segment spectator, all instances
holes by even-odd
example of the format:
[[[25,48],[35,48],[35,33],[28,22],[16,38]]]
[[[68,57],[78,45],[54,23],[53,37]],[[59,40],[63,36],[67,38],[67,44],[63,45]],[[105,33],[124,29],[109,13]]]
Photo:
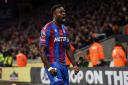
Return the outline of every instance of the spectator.
[[[12,67],[13,61],[13,54],[12,56],[13,51],[14,50],[10,49],[4,53],[4,58],[5,56],[4,62],[4,66],[7,67]]]
[[[105,58],[104,57],[103,45],[102,47],[101,43],[98,42],[98,38],[93,38],[91,46],[90,45],[89,50],[90,62],[91,62],[93,67],[102,66],[104,66],[100,64],[103,64],[102,61],[103,63]]]
[[[83,57],[79,57],[79,61],[78,59],[77,64],[79,67],[88,67],[88,63]]]
[[[3,65],[4,59],[3,53],[1,51],[0,53],[0,67],[1,67],[5,66]]]
[[[116,46],[115,44],[114,48],[112,52],[112,56],[114,67],[125,67],[127,62],[126,55],[123,45],[119,44],[121,43],[116,43]]]
[[[17,66],[20,67],[25,67],[27,64],[27,56],[25,55],[23,50],[20,50],[18,54],[16,56]]]

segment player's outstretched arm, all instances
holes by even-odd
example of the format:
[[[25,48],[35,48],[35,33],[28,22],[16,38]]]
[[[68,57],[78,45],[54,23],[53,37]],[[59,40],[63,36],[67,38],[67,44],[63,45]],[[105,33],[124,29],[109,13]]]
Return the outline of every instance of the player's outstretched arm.
[[[68,45],[66,51],[66,52],[68,56],[67,56],[71,62],[75,71],[75,73],[76,75],[79,71],[79,69],[75,61],[75,59],[72,51],[70,45]]]

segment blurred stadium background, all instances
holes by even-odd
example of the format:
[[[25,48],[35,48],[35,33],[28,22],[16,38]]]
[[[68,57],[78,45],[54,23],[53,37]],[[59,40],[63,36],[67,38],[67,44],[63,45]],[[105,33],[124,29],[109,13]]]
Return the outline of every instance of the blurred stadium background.
[[[39,56],[38,50],[37,46],[39,42],[40,31],[45,24],[49,21],[51,20],[50,9],[54,4],[61,4],[65,7],[67,14],[67,21],[66,25],[68,26],[69,34],[72,43],[75,48],[75,55],[76,61],[81,57],[86,56],[86,50],[89,48],[90,44],[90,36],[94,36],[98,37],[103,46],[104,46],[105,58],[106,61],[111,61],[111,53],[116,40],[121,41],[124,46],[126,50],[126,54],[128,51],[127,52],[128,38],[128,4],[127,6],[128,0],[0,0],[0,51],[3,55],[7,53],[11,50],[13,50],[13,63],[11,69],[9,66],[8,68],[4,67],[1,68],[2,70],[0,74],[1,75],[0,80],[0,85],[6,84],[4,83],[8,83],[7,85],[13,84],[12,82],[10,83],[2,81],[3,76],[7,76],[5,75],[9,73],[4,72],[4,70],[7,71],[13,70],[20,69],[16,64],[16,56],[19,50],[24,50],[28,60],[28,65],[24,68],[29,68],[29,72],[32,67],[42,67],[43,65]],[[10,81],[9,78],[5,78],[6,81]],[[22,84],[25,85],[32,85],[32,83],[30,84]],[[20,85],[20,83],[19,83],[15,85]],[[34,84],[37,85],[39,84]]]

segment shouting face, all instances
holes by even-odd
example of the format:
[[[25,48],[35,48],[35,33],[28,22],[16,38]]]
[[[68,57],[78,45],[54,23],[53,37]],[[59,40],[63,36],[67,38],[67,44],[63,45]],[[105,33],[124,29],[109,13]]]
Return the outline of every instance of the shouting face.
[[[65,23],[66,19],[66,15],[64,7],[60,7],[58,8],[54,11],[53,16],[56,21],[60,23]]]

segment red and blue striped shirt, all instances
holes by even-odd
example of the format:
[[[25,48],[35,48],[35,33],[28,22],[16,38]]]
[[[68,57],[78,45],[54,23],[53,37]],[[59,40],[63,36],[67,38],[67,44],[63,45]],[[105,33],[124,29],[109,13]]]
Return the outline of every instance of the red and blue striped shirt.
[[[43,29],[41,31],[40,42],[40,46],[45,45],[46,47],[46,51],[45,51],[48,61],[51,63],[57,62],[65,64],[66,60],[65,62],[66,52],[66,47],[69,43],[68,34],[66,27],[63,25],[60,26],[62,27],[58,27],[54,22],[49,22],[49,23],[45,25]]]

